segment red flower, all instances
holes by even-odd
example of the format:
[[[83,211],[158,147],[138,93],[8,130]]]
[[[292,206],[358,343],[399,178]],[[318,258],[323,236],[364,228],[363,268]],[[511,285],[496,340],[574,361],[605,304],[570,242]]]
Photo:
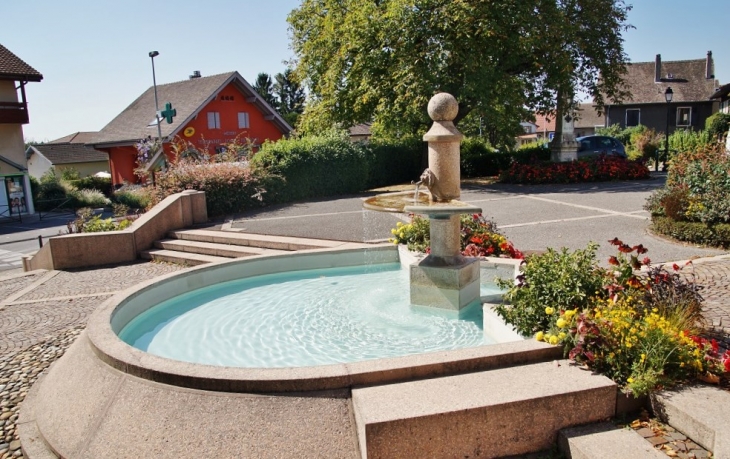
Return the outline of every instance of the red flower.
[[[619,252],[626,253],[630,253],[634,250],[631,247],[625,244],[623,244],[618,247]]]
[[[617,266],[619,263],[618,259],[614,256],[610,256],[608,262],[609,264]]]
[[[649,249],[643,248],[645,247],[641,244],[638,245],[633,247],[633,250],[636,250],[638,254],[643,254],[649,251],[647,250]]]
[[[672,265],[673,270],[678,271],[680,270],[680,268],[676,263]]]
[[[621,241],[616,237],[612,240],[607,241],[612,245],[620,246],[624,243]]]
[[[651,260],[647,257],[645,257],[642,261],[643,264],[648,266],[651,262]]]

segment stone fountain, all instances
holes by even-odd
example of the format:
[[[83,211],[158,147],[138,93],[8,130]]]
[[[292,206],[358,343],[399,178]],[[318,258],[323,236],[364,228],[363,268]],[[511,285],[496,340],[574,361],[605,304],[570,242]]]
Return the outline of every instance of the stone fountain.
[[[429,189],[428,199],[424,199],[418,190],[412,200],[405,194],[399,194],[404,204],[401,209],[392,202],[398,200],[392,195],[385,199],[381,195],[365,202],[365,207],[372,210],[403,211],[427,216],[430,224],[431,251],[427,257],[410,266],[410,298],[412,304],[428,306],[458,311],[477,300],[480,292],[480,267],[478,258],[468,258],[461,255],[460,240],[460,214],[481,213],[481,208],[459,201],[460,193],[460,143],[463,136],[452,123],[458,113],[458,103],[452,95],[445,93],[438,93],[428,103],[428,113],[433,121],[431,128],[424,136],[424,141],[428,142],[428,167],[421,177],[421,183]],[[383,201],[390,201],[388,206],[377,205]]]

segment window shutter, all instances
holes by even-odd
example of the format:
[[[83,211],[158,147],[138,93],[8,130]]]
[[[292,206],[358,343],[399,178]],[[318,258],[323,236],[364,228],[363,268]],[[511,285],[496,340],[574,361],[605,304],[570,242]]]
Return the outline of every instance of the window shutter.
[[[238,125],[239,129],[249,128],[249,114],[246,112],[239,112],[238,115]]]

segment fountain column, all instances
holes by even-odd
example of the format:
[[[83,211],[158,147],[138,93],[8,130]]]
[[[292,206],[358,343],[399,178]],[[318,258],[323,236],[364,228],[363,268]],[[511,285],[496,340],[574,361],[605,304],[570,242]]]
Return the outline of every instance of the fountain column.
[[[479,298],[479,259],[461,256],[460,214],[482,212],[479,208],[457,201],[460,196],[460,142],[463,136],[452,123],[458,113],[458,103],[452,95],[440,92],[429,101],[428,113],[434,123],[423,139],[428,142],[429,158],[429,168],[423,176],[430,176],[427,184],[433,201],[430,205],[405,206],[406,211],[427,215],[430,221],[431,252],[427,257],[410,267],[410,296],[412,304],[423,305],[458,311]]]

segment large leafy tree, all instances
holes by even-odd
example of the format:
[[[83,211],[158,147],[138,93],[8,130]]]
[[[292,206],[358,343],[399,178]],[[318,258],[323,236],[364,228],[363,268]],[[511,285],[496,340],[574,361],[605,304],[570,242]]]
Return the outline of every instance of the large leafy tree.
[[[498,139],[500,130],[509,131],[520,120],[528,119],[532,111],[549,112],[566,108],[573,95],[582,92],[592,96],[600,107],[607,98],[619,100],[626,96],[621,84],[627,58],[623,50],[622,34],[630,7],[621,0],[303,0],[301,6],[290,13],[289,18],[293,48],[297,57],[297,73],[308,88],[311,99],[300,126],[306,130],[330,126],[334,123],[350,124],[374,120],[377,130],[392,133],[419,133],[428,123],[425,107],[433,93],[444,91],[453,94],[461,104],[457,123],[471,114],[482,118]]]

